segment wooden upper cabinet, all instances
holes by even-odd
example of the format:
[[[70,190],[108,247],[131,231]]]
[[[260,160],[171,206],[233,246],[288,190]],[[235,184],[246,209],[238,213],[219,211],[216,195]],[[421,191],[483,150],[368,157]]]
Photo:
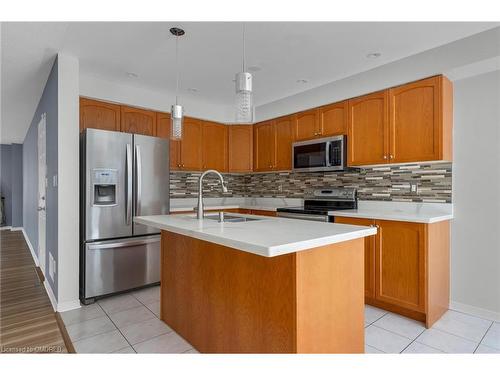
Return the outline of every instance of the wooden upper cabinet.
[[[145,135],[152,136],[156,136],[156,112],[125,106],[121,106],[121,126],[120,128],[122,132],[132,133]]]
[[[168,113],[157,112],[157,136],[169,140],[169,150],[170,170],[178,170],[180,161],[180,141],[170,139],[170,132],[171,125],[170,118],[170,114]]]
[[[293,130],[293,116],[286,116],[288,117],[283,117],[276,120],[274,122],[276,145],[275,158],[274,163],[272,163],[274,170],[291,170],[292,166],[292,159],[291,152],[292,154]]]
[[[388,90],[379,92],[352,99],[348,101],[348,165],[351,166],[377,164],[387,163],[389,159],[389,151],[388,96]]]
[[[180,156],[179,169],[191,171],[198,171],[202,169],[202,121],[194,118],[184,117],[182,139],[180,145]]]
[[[426,251],[425,224],[416,223],[376,220],[378,227],[376,250],[375,291],[377,300],[416,311],[425,312],[426,290]]]
[[[275,160],[276,144],[276,139],[273,121],[266,121],[254,125],[254,171],[271,171]]]
[[[251,172],[253,169],[253,126],[249,125],[228,125],[228,172]]]
[[[91,128],[114,131],[120,131],[120,106],[118,105],[95,100],[84,98],[80,98],[80,132],[87,128]]]
[[[375,298],[375,252],[377,236],[373,235],[364,238],[365,246],[364,266],[365,274],[365,297],[371,298]],[[335,217],[335,223],[340,223],[353,225],[366,226],[371,226],[375,225],[375,220],[371,219],[357,218],[339,217]]]
[[[389,89],[390,111],[390,153],[389,157],[391,163],[399,163],[420,161],[451,160],[451,111],[452,103],[451,84],[444,76],[437,76]]]
[[[295,140],[305,140],[313,138],[318,136],[321,134],[319,124],[319,110],[317,108],[302,112],[296,114],[294,123]]]
[[[319,129],[320,135],[325,137],[330,136],[347,134],[348,105],[348,101],[343,101],[343,102],[331,104],[323,107],[320,107],[319,112]]]
[[[227,128],[225,125],[213,122],[206,121],[202,121],[202,170],[213,169],[224,172],[228,169],[227,165],[228,161],[227,142],[228,142],[227,135]]]

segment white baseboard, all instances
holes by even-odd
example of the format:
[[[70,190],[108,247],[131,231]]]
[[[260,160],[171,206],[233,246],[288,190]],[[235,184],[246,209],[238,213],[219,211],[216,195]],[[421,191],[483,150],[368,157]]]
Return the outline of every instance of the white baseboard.
[[[47,292],[48,296],[53,308],[54,312],[58,311],[57,307],[57,300],[47,279],[45,279],[43,284]]]
[[[11,230],[11,226],[2,226],[1,225],[0,230]]]
[[[77,301],[70,301],[66,302],[58,303],[57,307],[57,311],[60,312],[62,312],[76,309],[81,308],[81,305],[79,300],[75,300]]]
[[[481,308],[466,304],[461,303],[454,301],[450,301],[449,309],[453,310],[476,316],[484,319],[498,321],[500,322],[500,312],[493,311]]]
[[[36,266],[39,267],[39,263],[38,258],[30,241],[24,229],[25,228],[21,228],[22,233],[30,251]],[[43,270],[42,271],[43,273]]]
[[[13,227],[12,226],[11,231],[22,231],[23,229],[23,227]]]

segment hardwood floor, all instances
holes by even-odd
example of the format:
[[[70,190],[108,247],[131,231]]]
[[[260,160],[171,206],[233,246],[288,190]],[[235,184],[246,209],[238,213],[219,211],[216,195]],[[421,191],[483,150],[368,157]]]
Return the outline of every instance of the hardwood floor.
[[[1,230],[0,235],[0,353],[62,353],[67,352],[52,306],[45,289],[37,274],[36,268],[27,245],[20,231]]]

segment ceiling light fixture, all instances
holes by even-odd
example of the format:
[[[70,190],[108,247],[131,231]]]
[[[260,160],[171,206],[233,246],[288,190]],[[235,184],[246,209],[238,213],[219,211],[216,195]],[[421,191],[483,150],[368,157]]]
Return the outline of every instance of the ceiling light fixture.
[[[131,72],[126,72],[126,75],[130,78],[136,78],[139,76],[135,73]]]
[[[375,59],[381,56],[381,53],[377,52],[372,52],[374,53],[370,53],[365,56],[370,59]]]
[[[187,91],[194,93],[198,92],[199,90],[196,88],[187,88]]]
[[[236,92],[236,97],[235,104],[236,108],[235,119],[236,123],[252,123],[254,115],[253,97],[252,88],[252,77],[251,73],[245,71],[245,24],[243,24],[243,67],[242,72],[236,74],[235,80]]]
[[[302,84],[304,84],[308,83],[308,80],[307,79],[299,79],[295,82]]]
[[[178,49],[178,42],[179,36],[183,36],[185,34],[184,30],[180,28],[175,27],[170,29],[170,31],[176,38],[176,95],[175,104],[171,108],[171,132],[170,137],[174,140],[178,140],[182,138],[183,118],[183,107],[179,104],[178,100],[179,96],[179,76]]]

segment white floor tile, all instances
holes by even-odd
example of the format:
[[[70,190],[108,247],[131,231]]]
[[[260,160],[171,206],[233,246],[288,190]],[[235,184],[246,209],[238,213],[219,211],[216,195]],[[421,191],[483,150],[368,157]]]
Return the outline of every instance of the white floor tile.
[[[437,329],[431,328],[422,333],[416,340],[418,342],[432,347],[440,350],[447,353],[473,353],[477,345],[477,343],[448,333]]]
[[[444,354],[444,352],[426,345],[422,344],[418,342],[414,341],[403,351],[403,354],[435,354]]]
[[[500,349],[491,348],[491,347],[481,344],[480,344],[476,350],[475,353],[478,354],[500,354]]]
[[[386,353],[399,353],[405,349],[411,342],[411,340],[394,333],[388,331],[378,327],[371,325],[365,329],[365,343],[368,345],[373,347]]]
[[[112,353],[115,354],[137,354],[131,346],[128,346],[128,347],[118,350]]]
[[[98,304],[90,304],[92,305],[82,306],[80,308],[68,311],[62,312],[61,315],[65,325],[67,326],[69,325],[103,316],[105,315],[105,313]]]
[[[390,331],[413,340],[425,330],[423,323],[418,321],[414,320],[392,313],[388,313],[380,319],[373,323],[376,326]]]
[[[159,336],[147,341],[137,344],[133,346],[137,353],[183,353],[193,348],[181,337],[174,332],[171,332],[166,334]]]
[[[495,322],[487,332],[484,338],[481,343],[482,344],[500,350],[500,323]]]
[[[120,329],[122,333],[129,343],[133,345],[150,339],[157,336],[167,333],[173,330],[163,322],[158,319],[159,318],[153,317],[155,318],[138,323],[129,325],[125,327]]]
[[[487,320],[476,317],[451,310],[448,310],[432,327],[478,343],[479,343],[490,326],[492,322]]]
[[[365,344],[365,354],[385,354],[384,352],[373,347]]]
[[[160,287],[158,286],[153,286],[155,287],[150,287],[139,290],[132,293],[135,298],[145,305],[150,303],[159,302],[160,298]]]
[[[159,318],[160,316],[160,302],[154,302],[152,303],[144,305],[151,311]]]
[[[383,316],[389,312],[386,311],[372,306],[366,305],[365,306],[365,327],[371,324],[375,321],[379,319]]]
[[[156,318],[154,314],[148,309],[142,305],[138,307],[115,313],[109,315],[110,318],[120,330],[127,326],[133,324],[145,321],[151,319]]]
[[[124,294],[110,297],[97,301],[102,308],[108,315],[114,313],[124,311],[132,308],[141,306],[141,304],[135,297],[130,294]]]
[[[118,330],[109,332],[105,333],[94,336],[81,340],[74,342],[73,344],[77,353],[110,353],[130,346]]]
[[[97,318],[65,326],[70,337],[72,342],[76,341],[99,334],[116,330],[115,326],[107,316]]]

